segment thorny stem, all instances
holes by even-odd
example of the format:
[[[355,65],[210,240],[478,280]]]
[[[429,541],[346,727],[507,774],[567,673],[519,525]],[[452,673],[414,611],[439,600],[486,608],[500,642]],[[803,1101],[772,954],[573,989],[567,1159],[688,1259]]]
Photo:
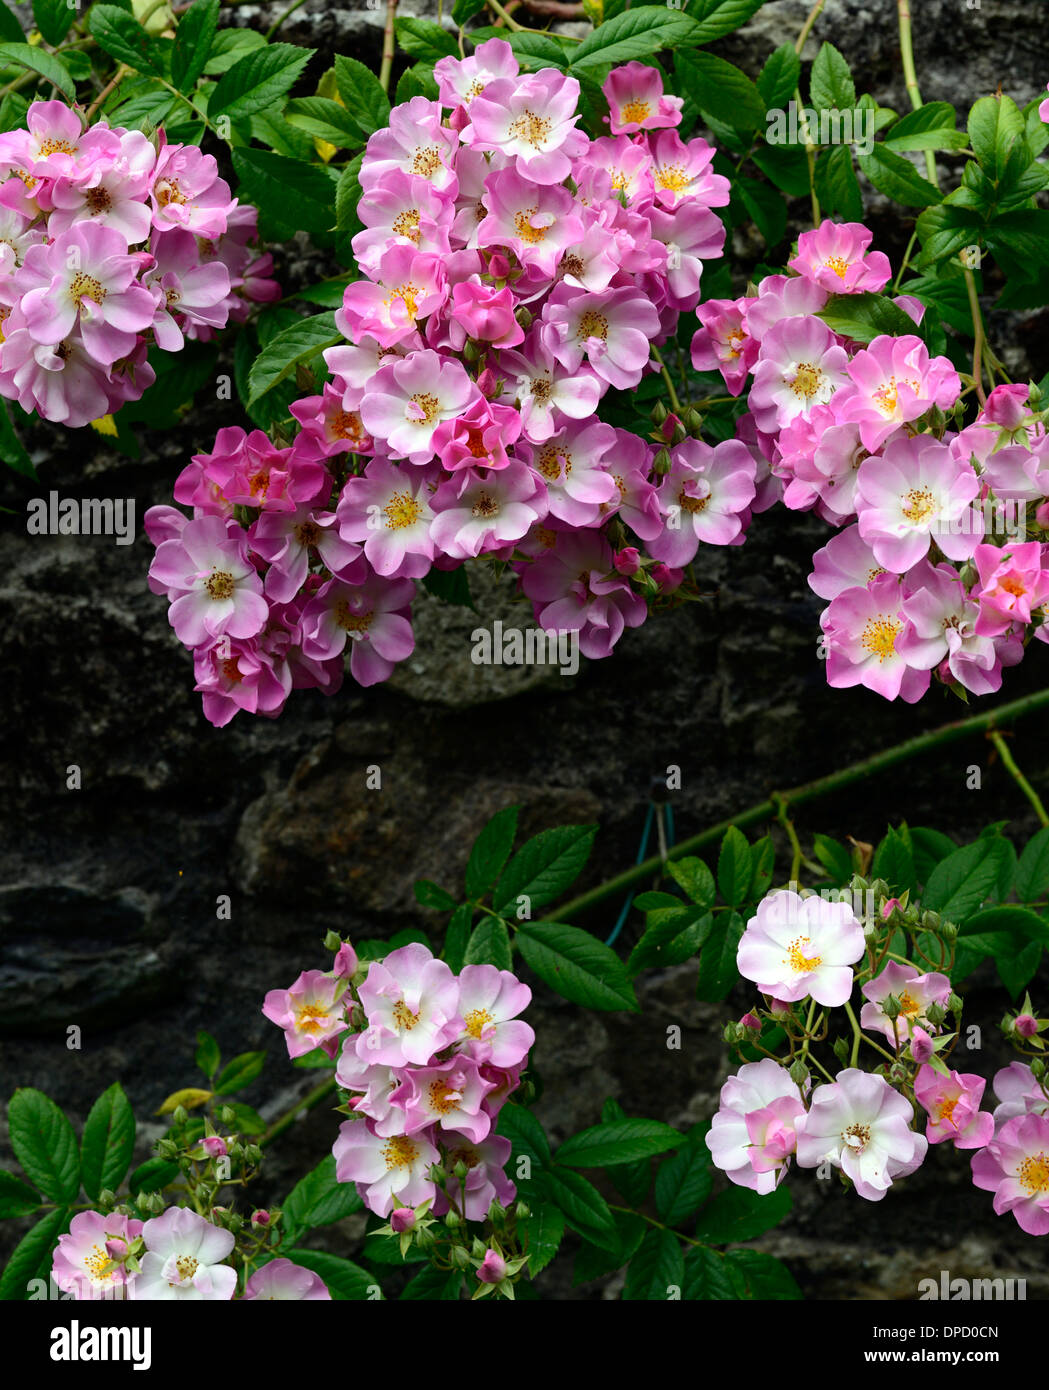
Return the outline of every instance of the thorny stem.
[[[974,328],[973,367],[973,378],[976,394],[981,406],[986,404],[982,378],[982,363],[984,344],[984,331],[981,311],[979,305],[974,276],[971,268],[965,267],[964,276]],[[993,373],[991,379],[993,387]]]
[[[85,112],[85,124],[90,123],[91,118],[125,77],[134,70],[122,63],[115,74],[103,88]]]
[[[1018,719],[1049,706],[1049,690],[1044,690],[1008,703],[988,712],[946,724],[912,738],[841,770],[782,793],[772,793],[768,799],[679,842],[669,850],[667,858],[671,860],[693,854],[720,840],[731,826],[743,829],[776,817],[778,800],[797,806],[847,788],[867,778],[895,767],[917,756]],[[559,907],[546,920],[564,922],[648,878],[662,866],[659,856],[652,856]]]
[[[806,19],[795,43],[795,53],[800,57],[807,39],[816,21],[824,7],[826,0],[816,0]]]
[[[305,0],[294,0],[278,17],[266,32],[266,38],[267,42],[272,40],[289,17],[307,1]]]
[[[682,411],[682,407],[672,380],[658,348],[652,345],[651,350],[652,355],[659,364],[663,376],[666,384],[673,411],[680,418]]]
[[[394,24],[397,0],[387,0],[385,25],[383,35],[383,42],[379,80],[384,92],[388,94],[390,84],[395,47],[395,29]]]
[[[336,1089],[334,1077],[329,1077],[310,1091],[307,1095],[295,1103],[276,1120],[258,1140],[259,1147],[265,1147],[290,1127],[296,1119],[315,1107]]]
[[[1040,798],[1018,766],[1001,732],[995,729],[990,731],[989,736],[1000,756],[1003,764],[1032,806],[1042,826],[1049,826],[1049,816]]]
[[[653,1226],[665,1231],[669,1231],[678,1238],[688,1244],[706,1249],[705,1243],[688,1236],[668,1226],[664,1223],[634,1208],[621,1206],[609,1203],[609,1209],[623,1213],[639,1216]]]

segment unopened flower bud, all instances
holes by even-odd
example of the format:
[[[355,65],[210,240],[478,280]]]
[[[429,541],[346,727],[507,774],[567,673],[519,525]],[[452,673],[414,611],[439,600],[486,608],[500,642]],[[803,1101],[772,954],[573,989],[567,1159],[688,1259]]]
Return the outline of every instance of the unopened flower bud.
[[[128,1254],[129,1248],[127,1242],[121,1238],[117,1237],[112,1237],[105,1242],[105,1250],[111,1259],[119,1262],[124,1260]]]
[[[1015,1031],[1021,1035],[1025,1039],[1035,1037],[1038,1032],[1038,1020],[1028,1013],[1024,1013],[1016,1016],[1014,1023]]]
[[[244,1156],[246,1161],[254,1166],[262,1162],[262,1149],[256,1144],[248,1144],[244,1150]]]
[[[452,1170],[454,1175],[461,1184],[465,1180],[470,1170],[468,1165],[464,1160],[460,1159],[454,1165]]]
[[[887,899],[890,894],[890,889],[888,883],[880,878],[876,878],[870,885],[870,890],[876,899]]]
[[[934,1052],[933,1042],[929,1034],[920,1026],[912,1024],[910,1033],[909,1044],[910,1053],[914,1061],[920,1064],[926,1063],[932,1056]]]
[[[507,1213],[506,1210],[498,1200],[493,1200],[488,1210],[487,1218],[491,1223],[496,1225],[501,1224],[505,1221]]]
[[[946,1011],[943,1006],[938,1003],[934,1002],[925,1007],[925,1016],[931,1024],[938,1025],[942,1024],[946,1018]]]
[[[220,1158],[226,1156],[228,1152],[226,1141],[221,1136],[215,1135],[207,1136],[202,1139],[202,1146],[206,1154],[210,1158]]]
[[[488,272],[495,280],[504,280],[509,277],[511,269],[509,260],[499,252],[489,257]]]
[[[116,1201],[116,1195],[110,1188],[102,1188],[98,1195],[98,1202],[101,1207],[106,1208],[112,1207]]]
[[[236,1119],[236,1112],[231,1106],[223,1106],[219,1112],[219,1118],[222,1123],[228,1126],[232,1125]]]
[[[350,943],[342,943],[336,952],[333,963],[333,970],[337,977],[349,979],[355,974],[358,966],[358,958],[356,952]]]
[[[939,931],[941,936],[945,942],[950,943],[956,941],[958,934],[958,928],[955,923],[945,920],[941,920]]]
[[[739,1020],[738,1027],[742,1030],[747,1031],[760,1032],[761,1028],[761,1023],[757,1016],[752,1012],[748,1012]]]
[[[662,448],[657,452],[653,461],[653,470],[656,475],[664,476],[671,471],[672,464],[669,452],[666,448]]]
[[[415,1226],[416,1216],[414,1209],[409,1207],[394,1208],[390,1215],[390,1224],[394,1234],[400,1234],[411,1230]]]
[[[791,1065],[789,1072],[790,1077],[793,1082],[800,1087],[803,1087],[809,1079],[809,1069],[801,1058],[797,1058]]]
[[[833,1053],[841,1065],[846,1065],[849,1057],[849,1045],[848,1040],[843,1037],[838,1037],[833,1045]]]
[[[266,1209],[257,1209],[252,1213],[251,1220],[252,1225],[258,1227],[268,1227],[271,1221],[270,1214]]]
[[[489,1249],[481,1266],[477,1271],[477,1277],[482,1283],[499,1284],[506,1276],[506,1263],[502,1256],[493,1250]]]
[[[326,949],[334,953],[338,951],[342,944],[342,940],[339,934],[333,930],[329,930],[325,935],[323,944]]]
[[[669,413],[665,405],[661,402],[657,401],[652,410],[650,416],[652,423],[657,427],[661,426],[666,419]]]
[[[900,999],[894,994],[889,994],[882,1002],[882,1010],[884,1014],[888,1019],[893,1020],[897,1019],[900,1015],[902,1011],[902,1004]]]
[[[888,1070],[888,1079],[891,1084],[901,1084],[907,1080],[908,1073],[906,1067],[901,1063],[894,1063]]]
[[[175,1107],[172,1116],[173,1124],[178,1127],[184,1126],[187,1122],[189,1117],[188,1112],[184,1106],[180,1104]]]
[[[514,316],[520,327],[526,332],[530,329],[534,320],[534,316],[526,306],[522,305],[515,310]]]
[[[179,1152],[178,1146],[174,1141],[167,1139],[161,1139],[157,1145],[157,1156],[169,1159],[174,1158]]]
[[[1043,1059],[1039,1058],[1034,1058],[1030,1063],[1030,1070],[1035,1080],[1040,1081],[1045,1073],[1045,1063]]]
[[[947,1007],[950,1012],[957,1015],[961,1013],[963,1008],[963,1001],[958,995],[952,992],[947,1001]]]
[[[515,1217],[519,1220],[527,1219],[531,1213],[530,1207],[523,1201],[519,1201],[515,1203],[514,1213]]]
[[[444,1223],[447,1228],[452,1230],[456,1229],[462,1225],[462,1219],[455,1210],[451,1209],[445,1214]]]
[[[683,425],[691,436],[695,438],[699,438],[703,421],[703,415],[694,408],[690,407],[684,411]]]
[[[472,339],[467,339],[462,349],[462,354],[467,362],[473,364],[477,363],[485,352],[487,348],[480,345]]]
[[[616,571],[625,577],[629,577],[637,572],[640,567],[640,556],[638,550],[634,547],[625,547],[614,554],[613,564]]]
[[[921,924],[923,928],[931,932],[935,932],[939,930],[941,926],[941,919],[939,914],[930,910],[924,910],[921,916]]]
[[[731,1045],[740,1041],[740,1029],[738,1024],[734,1022],[730,1022],[725,1025],[723,1032],[723,1037],[725,1042]]]
[[[492,399],[500,394],[500,380],[492,369],[486,366],[478,376],[476,380],[477,388],[485,398]]]
[[[461,1269],[467,1269],[471,1268],[471,1258],[469,1253],[464,1247],[457,1245],[453,1245],[449,1251],[448,1254],[452,1264]]]

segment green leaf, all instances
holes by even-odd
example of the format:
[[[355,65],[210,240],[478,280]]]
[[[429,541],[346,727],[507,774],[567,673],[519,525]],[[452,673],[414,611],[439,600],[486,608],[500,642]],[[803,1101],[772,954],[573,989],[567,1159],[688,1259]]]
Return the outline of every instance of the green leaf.
[[[337,309],[342,306],[345,288],[357,278],[349,273],[331,277],[305,289],[296,291],[294,298],[325,308]]]
[[[15,471],[36,480],[37,476],[34,464],[15,433],[10,417],[9,408],[6,402],[0,400],[0,459]]]
[[[224,1096],[233,1094],[247,1086],[262,1073],[266,1056],[265,1050],[247,1052],[237,1056],[227,1064],[220,1074],[215,1085],[215,1094]]]
[[[935,865],[956,850],[956,843],[941,832],[925,827],[912,827],[910,832],[915,861],[916,874],[920,884],[925,884]]]
[[[556,35],[546,32],[508,32],[505,29],[485,28],[471,31],[470,40],[476,43],[486,38],[497,37],[509,43],[522,71],[537,71],[545,67],[564,69],[567,65],[567,45]],[[582,80],[586,74],[575,74]]]
[[[676,1227],[683,1224],[709,1196],[712,1183],[710,1156],[705,1144],[701,1141],[689,1143],[660,1165],[656,1175],[655,1196],[658,1214],[667,1226]]]
[[[467,898],[480,899],[493,888],[509,857],[516,833],[519,807],[510,806],[496,813],[485,825],[472,848],[466,870],[465,883]]]
[[[11,1146],[23,1170],[32,1183],[48,1198],[57,1203],[70,1203],[76,1200],[80,1187],[80,1166],[77,1142],[70,1122],[56,1104],[45,1094],[32,1088],[17,1088],[13,1095],[7,1112]]]
[[[388,123],[391,103],[374,73],[361,62],[339,53],[335,58],[334,68],[338,92],[347,110],[366,138]]]
[[[525,1107],[512,1102],[503,1106],[498,1118],[497,1133],[503,1137],[510,1139],[512,1146],[512,1164],[516,1167],[516,1159],[522,1155],[527,1156],[535,1167],[541,1168],[549,1164],[551,1156],[549,1145],[543,1128],[533,1112]]]
[[[705,51],[685,51],[675,52],[674,65],[682,91],[692,98],[700,109],[736,130],[751,133],[764,127],[766,112],[765,105],[756,86],[741,70],[725,60]],[[627,15],[641,13],[633,9]]]
[[[208,107],[209,120],[214,121],[220,114],[235,120],[274,107],[294,84],[315,50],[282,43],[274,43],[251,51],[240,58],[223,74],[211,95]]]
[[[785,107],[798,87],[801,66],[800,59],[791,43],[787,42],[775,50],[766,61],[757,79],[757,89],[767,108]]]
[[[814,837],[814,854],[819,863],[825,867],[831,880],[838,886],[845,886],[851,879],[853,871],[850,853],[846,847],[839,842],[818,832]]]
[[[689,41],[696,44],[705,44],[732,32],[739,28],[755,14],[764,0],[689,0],[685,11],[697,21],[697,27]]]
[[[218,1069],[221,1060],[219,1045],[212,1035],[201,1029],[197,1034],[197,1047],[195,1055],[195,1061],[197,1066],[207,1078],[211,1079]]]
[[[574,882],[589,858],[597,827],[592,825],[575,825],[546,830],[526,842],[510,861],[499,880],[493,896],[494,910],[505,915],[512,914],[520,897],[528,897],[530,909],[550,903]]]
[[[63,63],[56,57],[39,48],[23,43],[0,43],[0,66],[14,64],[38,73],[47,81],[53,84],[71,104],[76,100],[75,84]]]
[[[32,10],[35,24],[47,45],[56,46],[62,42],[69,30],[77,11],[64,0],[32,0]],[[22,37],[20,28],[16,39],[12,32],[11,36],[17,43]]]
[[[352,251],[352,238],[362,227],[357,211],[362,194],[359,177],[364,155],[362,150],[341,172],[336,188],[335,199],[336,227],[339,234],[337,243],[341,259],[357,266]]]
[[[334,1154],[329,1154],[309,1173],[298,1182],[282,1205],[282,1229],[286,1243],[293,1243],[312,1228],[333,1223],[362,1210],[363,1204],[353,1183],[341,1183],[336,1180]]]
[[[706,1247],[691,1247],[685,1259],[685,1279],[683,1291],[683,1298],[690,1301],[735,1301],[739,1296],[725,1266],[725,1257]]]
[[[550,1263],[557,1253],[563,1237],[565,1226],[564,1215],[559,1207],[543,1203],[531,1211],[529,1216],[519,1223],[518,1228],[522,1238],[523,1248],[528,1254],[528,1274],[533,1278]]]
[[[190,92],[203,72],[212,50],[217,30],[220,0],[196,0],[179,20],[172,52],[171,71],[172,82],[182,92]]]
[[[395,21],[395,33],[398,46],[410,56],[432,63],[446,56],[458,56],[458,46],[455,36],[434,22],[412,16],[398,16]]]
[[[999,256],[1002,250],[1024,262],[1040,265],[1049,262],[1049,210],[1031,209],[1004,213],[994,218],[988,225],[986,231],[986,243],[994,253]]]
[[[638,1250],[646,1233],[650,1228],[638,1213],[615,1211],[613,1215],[617,1237],[614,1248],[585,1242],[579,1251],[573,1265],[573,1287],[614,1272],[627,1263]]]
[[[869,154],[857,153],[857,160],[862,171],[872,185],[879,191],[904,206],[930,207],[941,202],[942,195],[939,189],[922,175],[906,158],[889,150],[882,144],[874,144]]]
[[[308,361],[326,348],[341,341],[341,335],[335,324],[334,313],[329,312],[303,319],[278,334],[257,358],[249,374],[250,400],[254,402],[292,374],[298,365]]]
[[[810,94],[812,103],[817,111],[834,110],[842,112],[856,108],[856,90],[848,63],[842,55],[832,44],[824,42],[813,63],[810,78]]]
[[[863,218],[863,199],[853,165],[851,151],[848,145],[838,145],[822,150],[815,161],[814,183],[816,194],[824,208],[851,221],[857,221]]]
[[[680,1241],[671,1231],[651,1229],[645,1235],[637,1252],[630,1261],[622,1296],[625,1300],[661,1301],[675,1295],[679,1297],[685,1282],[685,1267]]]
[[[1008,932],[1049,949],[1049,923],[1029,908],[1010,904],[991,907],[973,913],[967,917],[963,926],[959,928],[959,940],[964,940],[970,936],[994,932]]]
[[[735,191],[743,203],[749,216],[762,235],[768,249],[777,246],[785,236],[787,211],[783,196],[778,190],[764,182],[740,174],[735,180]]]
[[[718,1195],[701,1211],[695,1234],[698,1240],[720,1245],[753,1239],[775,1226],[790,1212],[792,1204],[789,1188],[782,1184],[771,1193],[762,1196],[750,1189],[735,1185]]]
[[[132,1108],[120,1084],[114,1082],[93,1105],[85,1123],[81,1145],[81,1174],[84,1190],[90,1199],[97,1200],[100,1191],[104,1188],[116,1192],[128,1171],[134,1147],[136,1124]]]
[[[1042,958],[1043,945],[1038,942],[1030,942],[1014,955],[1009,953],[996,953],[996,962],[999,976],[1014,1002],[1035,975]]]
[[[568,1167],[551,1167],[542,1172],[542,1185],[547,1197],[561,1209],[569,1225],[588,1240],[612,1252],[618,1249],[618,1234],[612,1214],[603,1196],[583,1175]]]
[[[128,1184],[131,1195],[136,1196],[141,1192],[161,1191],[178,1178],[180,1170],[177,1163],[155,1155],[137,1167],[129,1177]]]
[[[519,926],[517,944],[521,954],[531,969],[561,996],[586,1007],[606,1011],[624,1010],[640,1011],[632,985],[623,964],[611,949],[589,933],[573,926],[544,922],[524,922]]]
[[[453,911],[457,906],[455,898],[443,888],[429,880],[422,879],[415,881],[413,890],[416,899],[421,905],[433,908],[440,911]]]
[[[114,58],[139,72],[161,77],[164,72],[157,43],[151,39],[133,15],[113,5],[96,4],[91,7],[88,17],[88,30],[100,47]]]
[[[717,869],[717,884],[722,898],[729,906],[737,906],[745,902],[752,875],[750,848],[745,836],[735,826],[731,826],[724,837],[720,848]]]
[[[900,336],[918,334],[918,328],[905,312],[885,296],[871,292],[847,295],[832,295],[818,315],[833,331],[862,343],[868,343],[885,334]]]
[[[452,18],[456,25],[462,27],[472,18],[481,13],[485,6],[485,0],[455,0],[452,10]]]
[[[403,72],[398,82],[395,94],[395,104],[401,105],[420,95],[429,100],[438,100],[438,89],[432,66],[418,61]]]
[[[366,1270],[344,1258],[315,1250],[291,1249],[286,1251],[282,1250],[282,1254],[296,1264],[311,1270],[321,1278],[335,1301],[367,1301],[377,1285],[375,1278]]]
[[[679,859],[669,859],[665,866],[667,872],[685,892],[693,903],[699,906],[705,911],[713,906],[716,898],[716,887],[713,875],[705,862],[697,857],[687,857]]]
[[[683,44],[698,43],[696,22],[687,15],[662,6],[646,5],[625,11],[602,24],[584,39],[572,55],[569,71],[604,68],[649,56],[663,49],[676,49]]]
[[[632,951],[627,963],[627,972],[632,978],[642,969],[664,967],[681,963],[691,957],[702,947],[713,926],[713,914],[695,905],[683,906],[679,905],[668,909],[657,909],[648,913],[645,933]]]
[[[512,966],[512,954],[508,931],[505,922],[486,915],[474,929],[469,939],[464,958],[464,964],[491,964],[502,970],[510,970]]]
[[[49,1254],[58,1237],[65,1229],[72,1213],[65,1207],[59,1207],[36,1223],[15,1247],[0,1280],[0,1301],[27,1301],[29,1292],[28,1285],[33,1278],[40,1277],[38,1272],[45,1261],[49,1261]]]
[[[725,1262],[730,1276],[737,1285],[739,1298],[749,1300],[801,1300],[804,1296],[787,1267],[779,1260],[768,1254],[753,1250],[739,1249],[728,1251],[725,1256]]]
[[[950,150],[963,149],[969,141],[966,133],[956,129],[954,108],[948,102],[931,102],[906,115],[892,125],[885,135],[885,145],[896,152],[927,150]]]
[[[1016,874],[1015,891],[1021,902],[1028,903],[1041,899],[1049,890],[1049,827],[1044,827],[1035,834],[1025,847],[1020,856]]]
[[[442,957],[456,975],[460,972],[465,961],[466,948],[470,937],[474,910],[472,904],[463,904],[456,908],[449,923],[445,938]]]
[[[1006,842],[998,838],[984,838],[955,851],[935,867],[929,877],[923,897],[923,907],[934,911],[960,926],[994,891],[1002,863],[1009,858],[1009,848]]]
[[[917,219],[916,228],[923,250],[918,264],[924,269],[937,264],[948,257],[952,257],[968,245],[981,245],[983,237],[983,220],[979,214],[969,209],[946,205],[926,209]]]
[[[566,1139],[554,1156],[555,1162],[576,1168],[602,1167],[631,1162],[656,1155],[677,1147],[684,1142],[684,1136],[674,1128],[660,1121],[644,1119],[626,1119],[590,1127]]]
[[[913,894],[917,888],[917,880],[909,832],[904,833],[905,827],[899,829],[890,828],[876,850],[873,861],[872,877],[884,879],[897,896],[908,890]]]
[[[650,1158],[645,1157],[634,1161],[606,1166],[604,1172],[631,1207],[638,1208],[645,1202],[652,1184],[652,1163]],[[601,1124],[610,1124],[624,1121],[629,1118],[623,1108],[614,1097],[606,1097],[601,1109]]]
[[[252,202],[279,227],[316,233],[331,230],[335,221],[335,181],[325,169],[267,151],[252,149],[235,149],[232,153],[233,166],[241,185],[240,193]],[[335,335],[331,341],[341,341],[341,335]]]
[[[0,1219],[18,1217],[29,1215],[42,1205],[43,1199],[34,1189],[6,1170],[0,1170]]]
[[[25,37],[20,23],[4,0],[0,0],[0,41],[7,43],[22,44]]]
[[[405,1287],[399,1297],[401,1301],[459,1301],[464,1273],[459,1269],[448,1271],[429,1266],[413,1277]]]
[[[264,1134],[267,1128],[267,1124],[254,1108],[240,1102],[232,1101],[223,1102],[235,1113],[230,1126],[238,1133],[253,1136]],[[331,1067],[335,1066],[319,1047],[316,1051],[323,1059],[322,1064]]]
[[[738,946],[744,930],[743,920],[737,912],[719,915],[702,949],[697,987],[697,998],[711,1002],[717,1002],[724,998],[739,979],[736,961]]]
[[[359,145],[365,138],[353,116],[340,103],[326,97],[312,96],[287,101],[284,111],[284,117],[294,128],[303,130],[313,138],[328,142],[338,148]]]
[[[453,605],[475,609],[470,589],[468,572],[464,566],[451,570],[440,570],[433,567],[423,578],[423,585],[426,590],[443,601]]]
[[[1015,102],[1007,96],[999,95],[980,98],[970,110],[967,126],[971,146],[983,171],[995,182],[1002,177],[1018,145],[1024,154],[1025,122]]]

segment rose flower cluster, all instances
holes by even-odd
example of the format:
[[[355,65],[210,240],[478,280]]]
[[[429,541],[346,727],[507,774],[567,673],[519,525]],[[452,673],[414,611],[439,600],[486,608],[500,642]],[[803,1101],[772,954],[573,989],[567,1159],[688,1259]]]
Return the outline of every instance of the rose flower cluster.
[[[146,525],[158,548],[151,574],[154,590],[168,594],[175,633],[192,650],[206,717],[222,725],[239,710],[277,714],[293,686],[339,687],[347,646],[352,677],[364,686],[386,678],[413,650],[411,607],[419,578],[483,556],[509,562],[544,629],[576,632],[584,656],[606,657],[625,629],[645,621],[649,598],[677,588],[701,544],[738,545],[756,506],[758,459],[749,442],[684,440],[670,453],[597,418],[606,392],[633,390],[654,365],[651,351],[699,301],[702,264],[723,251],[724,224],[712,209],[729,203],[729,181],[712,171],[713,149],[702,139],[680,140],[681,99],[664,95],[658,70],[634,62],[613,71],[606,82],[611,134],[594,140],[578,127],[579,82],[552,68],[521,75],[509,44],[493,38],[466,59],[443,58],[435,65],[439,101],[418,97],[392,110],[389,126],[371,136],[360,168],[359,231],[352,244],[363,277],[347,287],[335,321],[348,342],[324,352],[330,375],[321,392],[291,406],[299,431],[290,447],[276,448],[261,431],[221,430],[211,453],[196,456],[176,484],[175,499],[194,513],[154,508]]]
[[[270,256],[256,253],[256,209],[239,205],[218,173],[215,159],[193,146],[166,143],[162,129],[153,137],[99,122],[86,128],[78,111],[55,99],[30,105],[25,128],[0,133],[0,394],[54,422],[77,428],[117,410],[125,401],[137,400],[156,378],[146,356],[151,342],[165,351],[180,351],[186,338],[208,339],[229,321],[245,318],[249,301],[279,298]]]
[[[793,1060],[770,1056],[745,1064],[724,1084],[707,1142],[715,1164],[737,1183],[764,1194],[776,1188],[793,1158],[801,1168],[836,1170],[865,1200],[880,1201],[894,1182],[916,1171],[932,1145],[945,1142],[972,1152],[971,1169],[975,1186],[994,1192],[996,1213],[1012,1212],[1021,1228],[1034,1236],[1049,1233],[1049,1102],[1044,1063],[1034,1050],[1031,1064],[1014,1062],[996,1074],[993,1085],[1001,1104],[992,1112],[980,1109],[986,1082],[980,1075],[951,1070],[938,1054],[956,1043],[957,1032],[945,1032],[946,1019],[962,1009],[947,975],[887,956],[890,937],[902,928],[926,924],[931,916],[892,898],[881,905],[881,927],[860,924],[850,903],[779,890],[765,897],[745,930],[737,948],[737,969],[765,995],[763,1014],[786,1030]],[[826,1010],[846,1009],[854,1038],[837,1040],[834,1054],[850,1065],[813,1086],[808,1045],[827,1036]],[[1018,1047],[1032,1038],[1039,1053],[1043,1046],[1038,1036],[1049,1024],[1032,1016],[1028,1004],[1002,1028]],[[756,1042],[763,1024],[757,1013],[749,1013],[725,1032],[736,1043]],[[886,1059],[871,1072],[857,1065],[861,1041]],[[857,1022],[849,1004],[857,982],[864,1002]]]
[[[888,698],[916,702],[936,679],[980,696],[1000,689],[1003,668],[1020,662],[1027,639],[1049,640],[1042,609],[1049,596],[1049,452],[1044,411],[1031,407],[1028,386],[1005,384],[993,389],[972,425],[947,429],[947,418],[962,396],[962,382],[948,358],[931,355],[917,334],[880,335],[864,347],[834,333],[818,315],[831,297],[881,291],[891,276],[886,256],[869,250],[872,235],[863,225],[826,223],[800,236],[789,276],[768,276],[750,298],[708,301],[696,310],[702,325],[692,344],[694,365],[720,372],[733,396],[749,390],[738,432],[754,444],[788,508],[814,511],[840,531],[816,554],[809,584],[828,604],[821,617],[828,682],[837,688],[862,684]],[[920,326],[925,306],[906,294],[893,302]]]
[[[517,1190],[503,1170],[511,1151],[510,1141],[493,1133],[499,1110],[518,1085],[535,1034],[518,1016],[531,1001],[531,991],[511,973],[486,964],[467,965],[458,976],[421,943],[411,943],[360,970],[353,948],[344,944],[336,954],[333,972],[305,971],[290,989],[270,991],[262,1012],[285,1030],[290,1056],[298,1056],[318,1046],[337,1059],[336,1080],[348,1094],[349,1119],[342,1124],[334,1148],[338,1181],[355,1183],[366,1206],[403,1234],[424,1211],[439,1217],[452,1209],[467,1221],[482,1221],[494,1201],[507,1207]]]

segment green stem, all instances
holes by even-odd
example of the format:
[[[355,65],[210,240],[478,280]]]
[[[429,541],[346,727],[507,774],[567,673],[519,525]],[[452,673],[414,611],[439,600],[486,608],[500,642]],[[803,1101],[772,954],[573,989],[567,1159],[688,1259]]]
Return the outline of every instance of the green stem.
[[[893,294],[899,293],[900,284],[903,275],[908,267],[910,256],[917,238],[916,229],[911,235],[901,264],[893,285]]]
[[[265,37],[267,42],[272,40],[289,17],[307,1],[305,0],[293,0],[293,3],[288,6],[277,18],[267,31]]]
[[[984,344],[984,328],[972,269],[967,266],[963,270],[974,329],[973,368],[973,377],[976,394],[981,406],[986,405],[986,398],[983,387],[982,374],[982,364]]]
[[[796,54],[800,57],[807,39],[815,23],[824,7],[825,0],[816,0],[806,19],[794,45]]]
[[[336,1083],[333,1077],[328,1077],[299,1100],[274,1122],[258,1140],[259,1147],[265,1147],[287,1130],[295,1120],[315,1107],[336,1090]]]
[[[395,28],[394,24],[397,0],[387,0],[386,14],[379,80],[384,92],[388,94],[390,84],[395,47]]]
[[[691,1245],[699,1247],[705,1247],[705,1243],[690,1237],[670,1227],[645,1213],[632,1208],[609,1203],[609,1209],[627,1214],[639,1216],[653,1226],[664,1231],[669,1231],[679,1239]]]
[[[1001,732],[997,730],[990,730],[990,737],[1001,758],[1003,764],[1032,806],[1042,826],[1049,826],[1049,816],[1040,798],[1018,766]]]
[[[1049,690],[1043,690],[1008,703],[988,712],[950,723],[916,736],[848,767],[782,793],[773,793],[770,798],[679,842],[668,851],[668,860],[693,854],[719,841],[731,826],[741,829],[775,818],[777,798],[796,806],[847,788],[869,777],[891,769],[921,754],[939,749],[974,734],[984,733],[1000,724],[1006,724],[1049,706]],[[543,919],[550,921],[566,921],[629,889],[659,870],[662,862],[658,856],[653,856],[565,903]]]
[[[659,364],[666,384],[673,411],[680,419],[682,412],[682,407],[672,380],[661,355],[658,349],[652,344],[651,351],[652,355]]]

